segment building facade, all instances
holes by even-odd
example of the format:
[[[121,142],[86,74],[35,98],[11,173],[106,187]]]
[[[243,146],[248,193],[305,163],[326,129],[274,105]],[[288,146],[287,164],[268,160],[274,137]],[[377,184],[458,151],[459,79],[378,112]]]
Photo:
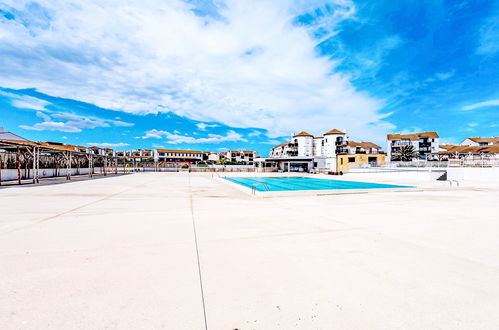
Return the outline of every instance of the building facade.
[[[403,146],[413,146],[414,150],[419,153],[421,159],[428,159],[432,157],[430,154],[434,153],[439,151],[439,135],[435,132],[421,132],[423,133],[405,134],[387,134],[387,155],[389,160],[396,160],[397,154]]]
[[[189,150],[184,150],[162,149],[156,149],[152,152],[155,161],[173,163],[194,164],[203,161],[204,155],[203,151]]]
[[[257,160],[256,165],[262,169],[267,167],[276,168],[282,171],[300,171],[307,172],[317,170],[322,170],[335,172],[346,171],[355,164],[348,165],[340,156],[361,154],[368,155],[377,155],[372,157],[354,157],[356,166],[380,164],[384,163],[385,159],[385,155],[381,154],[380,147],[370,142],[359,142],[349,141],[346,133],[337,129],[332,129],[321,136],[315,137],[305,131],[292,135],[290,141],[277,145],[271,149],[268,158],[262,158]]]
[[[235,162],[240,163],[246,165],[252,165],[254,164],[254,160],[258,157],[258,153],[254,151],[244,151],[242,150],[238,151],[230,150],[225,153],[225,157],[222,159],[226,159],[231,162]]]

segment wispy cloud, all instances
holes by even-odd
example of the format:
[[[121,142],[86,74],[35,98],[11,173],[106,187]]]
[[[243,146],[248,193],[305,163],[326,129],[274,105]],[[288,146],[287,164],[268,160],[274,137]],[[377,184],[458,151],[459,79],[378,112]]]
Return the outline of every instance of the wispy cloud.
[[[198,130],[204,131],[207,129],[205,128],[210,128],[219,127],[219,125],[215,124],[214,124],[199,123],[195,125],[200,129]]]
[[[253,130],[255,131],[250,132],[248,135],[248,137],[255,137],[259,136],[263,134],[261,131]]]
[[[225,135],[215,134],[208,134],[207,137],[196,138],[191,136],[185,135],[181,135],[161,130],[151,129],[153,130],[146,131],[142,139],[154,138],[159,139],[165,138],[167,143],[172,144],[189,143],[187,144],[199,143],[204,144],[213,143],[215,144],[223,142],[232,142],[237,141],[248,142],[242,135],[230,129]]]
[[[6,92],[0,90],[0,95],[8,97],[11,101],[11,104],[15,107],[21,109],[25,109],[41,111],[47,111],[46,106],[50,105],[50,102],[30,96],[26,95],[21,95],[13,93]]]
[[[89,146],[95,146],[103,148],[121,147],[128,146],[130,145],[127,143],[109,143],[105,142],[99,143],[94,142],[90,142],[86,144]]]
[[[145,135],[140,138],[144,139],[148,139],[151,138],[160,139],[167,135],[167,134],[171,134],[169,132],[161,130],[152,129],[145,132]]]
[[[479,42],[479,46],[477,49],[477,53],[481,55],[491,55],[496,54],[499,50],[499,14],[495,14],[488,18],[485,22],[481,27],[479,33],[480,37]],[[499,9],[499,5],[495,6]],[[496,10],[496,13],[499,13],[499,11]]]
[[[128,123],[120,121],[103,119],[100,118],[83,116],[70,113],[66,113],[62,112],[58,113],[45,113],[40,111],[35,114],[44,121],[35,124],[31,126],[27,125],[20,125],[19,127],[26,130],[45,131],[45,130],[52,131],[57,131],[75,133],[80,132],[84,129],[92,129],[100,127],[110,127],[111,125],[118,126],[133,126],[133,123]]]
[[[473,110],[484,107],[497,106],[499,106],[499,99],[494,99],[496,100],[492,100],[476,103],[467,106],[463,106],[462,109],[466,111]]]
[[[454,74],[456,73],[455,70],[450,70],[452,71],[442,72],[437,72],[436,74],[429,78],[424,81],[426,82],[444,81],[451,78],[456,75]]]
[[[166,142],[170,144],[174,144],[187,143],[191,144],[195,143],[206,144],[215,144],[223,142],[236,142],[234,141],[248,142],[248,140],[244,139],[241,134],[237,133],[233,130],[229,130],[226,135],[212,134],[208,134],[208,137],[199,138],[195,138],[190,136],[186,136],[173,134],[166,134],[167,141]]]

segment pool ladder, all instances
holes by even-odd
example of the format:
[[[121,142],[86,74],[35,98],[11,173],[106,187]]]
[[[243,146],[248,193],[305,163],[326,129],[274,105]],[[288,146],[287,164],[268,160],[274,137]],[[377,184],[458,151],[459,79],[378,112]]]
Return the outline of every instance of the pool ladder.
[[[270,191],[270,190],[267,184],[262,182],[258,182],[260,183],[255,183],[251,186],[252,190],[252,195],[255,195],[256,193],[256,186],[261,185],[263,185],[266,190],[266,191]]]

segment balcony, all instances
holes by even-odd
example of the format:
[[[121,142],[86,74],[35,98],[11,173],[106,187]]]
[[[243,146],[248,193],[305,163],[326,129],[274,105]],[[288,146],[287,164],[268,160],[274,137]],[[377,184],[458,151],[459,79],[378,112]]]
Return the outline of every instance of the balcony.
[[[410,142],[394,141],[393,141],[391,145],[393,147],[409,146],[413,144]]]

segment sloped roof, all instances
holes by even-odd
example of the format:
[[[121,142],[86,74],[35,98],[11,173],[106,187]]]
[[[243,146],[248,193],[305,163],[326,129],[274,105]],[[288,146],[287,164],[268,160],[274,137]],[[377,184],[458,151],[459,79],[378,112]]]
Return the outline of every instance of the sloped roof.
[[[337,129],[333,129],[325,133],[324,134],[324,135],[337,134],[345,134],[345,133]]]
[[[286,143],[282,143],[273,147],[272,149],[273,149],[285,146],[286,145],[290,144],[290,142],[284,142]]]
[[[387,136],[387,140],[418,140],[422,137],[426,137],[437,138],[439,137],[437,133],[435,132],[420,132],[422,133],[404,134],[397,134],[399,133],[392,134],[388,134]]]
[[[499,153],[499,145],[477,146],[471,146],[451,145],[445,145],[440,147],[445,149],[447,150],[439,152],[439,154],[465,153]]]
[[[388,134],[387,136],[387,140],[419,140],[419,139],[418,135],[414,134]]]
[[[194,153],[201,154],[204,152],[193,150],[183,150],[165,149],[157,149],[158,152],[162,152],[179,153]]]
[[[364,149],[368,149],[372,148],[377,149],[381,149],[381,147],[371,142],[362,142],[348,141],[348,146],[353,147],[360,147]]]
[[[469,137],[468,139],[474,142],[479,143],[499,143],[499,137],[482,138],[480,137]]]
[[[436,138],[440,136],[437,133],[437,132],[432,131],[430,132],[415,133],[420,137],[425,137]]]
[[[309,133],[304,131],[303,131],[299,133],[294,135],[293,137],[302,136],[308,136],[312,137],[314,136]]]

